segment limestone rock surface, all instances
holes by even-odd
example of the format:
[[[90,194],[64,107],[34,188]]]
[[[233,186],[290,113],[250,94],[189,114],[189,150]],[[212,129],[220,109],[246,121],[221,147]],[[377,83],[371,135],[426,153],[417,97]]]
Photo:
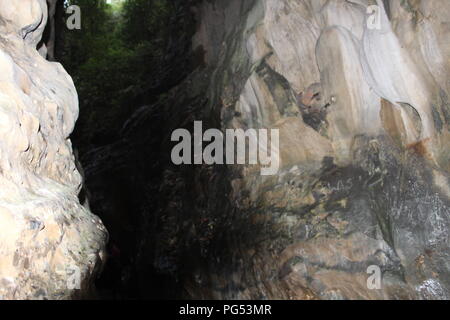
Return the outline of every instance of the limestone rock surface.
[[[282,128],[289,124],[280,134],[282,168],[276,177],[262,178],[247,169],[231,168],[236,171],[229,197],[240,217],[230,221],[236,231],[229,234],[230,258],[235,264],[226,275],[210,276],[208,284],[215,288],[213,296],[233,298],[368,299],[407,298],[444,299],[450,298],[449,239],[450,234],[449,179],[449,61],[448,41],[449,3],[445,1],[380,1],[309,0],[295,1],[261,0],[240,8],[240,22],[224,32],[222,48],[213,47],[205,34],[194,43],[203,47],[207,55],[220,50],[218,63],[210,66],[225,72],[215,73],[210,98],[221,96],[221,120],[222,128]],[[371,265],[379,266],[383,274],[383,286],[378,291],[368,288],[366,270]],[[228,7],[238,6],[239,1],[230,1],[228,5],[204,4],[205,16],[212,16],[223,10],[226,21]],[[314,85],[318,99],[305,106],[304,97]],[[235,287],[225,290],[226,278],[235,279]],[[202,20],[202,31],[211,29],[207,18]],[[231,118],[222,115],[236,111],[238,115]],[[378,25],[369,24],[374,16]]]
[[[76,167],[70,138],[78,113],[78,97],[72,80],[60,64],[47,61],[39,54],[40,42],[47,20],[47,5],[45,0],[1,0],[0,5],[0,228],[0,299],[66,299],[83,297],[90,292],[92,283],[102,264],[107,233],[101,221],[80,204],[78,197],[82,183],[82,179]]]

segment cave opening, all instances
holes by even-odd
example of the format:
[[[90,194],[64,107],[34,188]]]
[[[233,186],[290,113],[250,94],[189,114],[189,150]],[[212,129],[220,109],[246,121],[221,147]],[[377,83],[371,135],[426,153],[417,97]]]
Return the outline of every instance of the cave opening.
[[[48,59],[60,62],[73,78],[79,97],[80,116],[71,138],[84,180],[84,185],[80,195],[80,201],[101,218],[109,233],[108,260],[100,277],[96,282],[99,299],[129,299],[146,298],[153,299],[182,298],[178,277],[168,261],[155,262],[157,246],[148,234],[160,232],[157,221],[158,199],[158,189],[161,178],[162,159],[157,157],[162,152],[158,142],[163,133],[166,119],[165,100],[171,89],[179,84],[195,66],[195,57],[191,51],[191,40],[196,26],[192,9],[193,1],[141,0],[61,0],[49,3],[50,21],[43,42],[47,42]],[[67,20],[72,17],[81,19],[79,28],[69,28]],[[74,17],[75,9],[79,9],[80,17]]]

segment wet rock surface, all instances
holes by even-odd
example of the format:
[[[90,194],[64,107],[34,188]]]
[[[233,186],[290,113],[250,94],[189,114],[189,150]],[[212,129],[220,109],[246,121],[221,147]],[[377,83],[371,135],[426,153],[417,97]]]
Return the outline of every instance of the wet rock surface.
[[[119,142],[93,151],[82,159],[86,168],[87,188],[92,209],[104,219],[121,254],[109,276],[121,279],[115,289],[119,297],[245,299],[450,299],[449,236],[450,225],[449,146],[449,48],[448,43],[450,8],[446,0],[402,1],[385,1],[301,0],[260,0],[244,1],[203,1],[184,10],[194,14],[197,27],[192,39],[191,52],[196,53],[187,75],[153,105],[142,107],[125,125]],[[173,165],[170,158],[172,131],[180,127],[192,131],[194,120],[202,120],[204,128],[259,128],[280,129],[281,168],[275,176],[261,176],[258,167],[236,165]],[[381,15],[380,29],[367,28],[367,11],[369,5],[378,5]],[[378,266],[382,274],[381,288],[373,291],[367,284],[369,266]]]

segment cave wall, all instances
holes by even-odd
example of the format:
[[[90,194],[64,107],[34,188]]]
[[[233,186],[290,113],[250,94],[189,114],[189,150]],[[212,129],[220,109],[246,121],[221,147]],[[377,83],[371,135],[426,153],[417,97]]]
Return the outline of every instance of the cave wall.
[[[0,122],[0,190],[0,299],[64,299],[85,297],[91,293],[92,285],[102,266],[107,233],[100,219],[80,204],[78,197],[82,183],[82,179],[76,167],[70,137],[78,115],[77,93],[71,78],[60,64],[45,60],[41,40],[49,16],[46,0],[1,0],[0,5]]]
[[[448,246],[449,234],[449,142],[448,135],[449,53],[448,38],[449,4],[444,1],[389,1],[389,18],[382,1],[257,1],[248,9],[239,1],[204,3],[200,30],[215,31],[214,15],[220,15],[226,21],[222,39],[214,32],[198,32],[193,44],[203,46],[208,63],[214,69],[212,85],[208,88],[212,111],[220,114],[221,128],[278,128],[280,132],[281,171],[274,177],[262,177],[253,168],[232,168],[228,179],[232,188],[229,198],[235,213],[224,247],[229,247],[229,266],[224,273],[220,262],[212,263],[213,274],[207,276],[206,286],[214,297],[239,298],[361,299],[378,298],[449,298]],[[368,290],[366,269],[371,265],[378,265],[383,273],[383,287],[379,290]],[[381,9],[380,29],[369,28],[367,9],[372,4]],[[306,99],[310,89],[319,95],[313,101]],[[236,283],[230,288],[229,278]]]

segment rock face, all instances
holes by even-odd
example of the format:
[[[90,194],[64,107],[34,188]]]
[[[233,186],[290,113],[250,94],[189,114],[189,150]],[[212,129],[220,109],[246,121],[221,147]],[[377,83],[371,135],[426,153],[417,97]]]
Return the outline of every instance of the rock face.
[[[127,220],[135,237],[130,246],[136,259],[128,263],[136,282],[135,293],[151,297],[150,287],[163,278],[186,298],[293,299],[450,299],[450,163],[449,159],[450,91],[450,24],[450,3],[446,0],[348,0],[231,0],[227,1],[205,1],[191,9],[198,21],[191,46],[197,57],[192,74],[154,105],[141,108],[125,125],[121,141],[86,156],[88,185],[94,196],[93,204],[103,216],[112,218],[120,200],[108,194],[121,194],[121,205],[127,203],[134,217]],[[227,165],[174,166],[170,160],[170,133],[178,127],[192,130],[193,120],[202,120],[205,128],[274,128],[279,129],[281,164],[278,174],[265,177],[251,166]],[[367,281],[374,266],[382,272],[381,288],[373,289]]]
[[[101,266],[107,234],[100,220],[81,205],[78,198],[82,180],[76,166],[69,137],[78,115],[78,104],[76,91],[71,78],[59,64],[46,61],[39,53],[41,39],[47,20],[47,5],[45,0],[0,0],[0,168],[0,299],[59,299],[76,298],[88,294],[95,276]]]

